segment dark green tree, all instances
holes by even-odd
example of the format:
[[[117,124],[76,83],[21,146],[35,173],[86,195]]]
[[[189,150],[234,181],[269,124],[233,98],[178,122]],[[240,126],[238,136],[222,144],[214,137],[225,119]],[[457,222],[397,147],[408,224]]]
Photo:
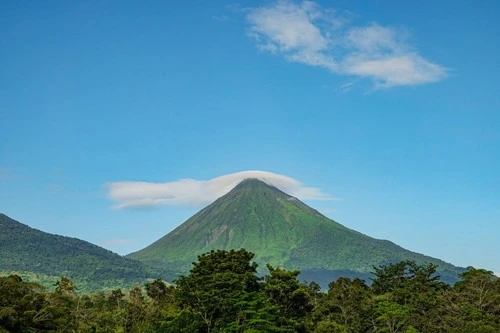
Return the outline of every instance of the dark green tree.
[[[440,327],[443,332],[472,333],[487,333],[500,332],[500,279],[490,271],[468,267],[467,270],[460,275],[461,281],[457,282],[452,289],[443,294],[442,299],[442,306],[436,308],[434,311],[440,319]]]
[[[166,327],[165,325],[175,319],[179,320],[186,318],[186,315],[179,319],[180,311],[176,303],[175,296],[175,286],[168,286],[165,282],[160,279],[158,279],[145,284],[145,288],[147,295],[151,300],[149,311],[149,320],[153,322],[152,326],[157,328],[162,327]]]
[[[145,299],[140,286],[136,286],[129,291],[129,292],[125,309],[126,322],[125,329],[128,332],[138,332],[136,333],[144,332],[144,328],[146,327],[146,306]]]
[[[226,251],[222,250],[213,251],[198,257],[198,262],[194,263],[189,275],[180,277],[177,281],[177,289],[176,296],[181,308],[191,311],[199,316],[203,323],[203,330],[207,332],[220,331],[230,323],[234,322],[242,310],[242,300],[250,294],[258,291],[260,287],[256,272],[257,264],[250,262],[255,254],[242,249]]]
[[[363,280],[357,278],[352,280],[347,278],[342,277],[334,281],[329,284],[329,289],[326,295],[321,300],[315,309],[315,313],[319,318],[318,327],[335,327],[336,331],[357,332],[363,332],[369,325],[369,314],[372,295],[369,288]]]
[[[380,296],[377,300],[376,306],[374,311],[379,319],[384,316],[389,320],[394,319],[394,326],[388,330],[396,329],[400,330],[404,328],[411,327],[423,333],[434,332],[437,318],[431,315],[432,311],[440,306],[441,295],[449,287],[439,280],[439,276],[436,273],[436,265],[432,264],[426,264],[420,265],[412,261],[407,260],[397,263],[374,268],[375,279],[373,280],[372,289],[375,294]],[[406,324],[402,327],[397,326],[402,322]],[[383,314],[385,310],[387,313]]]
[[[20,276],[16,275],[11,275],[6,277],[0,277],[0,332],[2,328],[10,332],[22,331],[35,326],[33,318],[36,314],[44,305],[45,301],[42,287],[39,284],[24,282]]]
[[[279,323],[282,327],[295,332],[306,332],[308,328],[308,324],[307,317],[310,313],[312,309],[311,296],[311,289],[305,284],[300,282],[297,278],[301,271],[291,271],[280,268],[274,268],[268,264],[267,267],[270,274],[264,277],[265,283],[263,288],[271,304],[275,306],[279,309]]]

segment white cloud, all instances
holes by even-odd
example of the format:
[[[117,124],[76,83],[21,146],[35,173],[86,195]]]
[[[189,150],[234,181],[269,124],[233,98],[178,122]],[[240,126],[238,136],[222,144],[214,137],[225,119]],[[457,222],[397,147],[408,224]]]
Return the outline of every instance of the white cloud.
[[[426,59],[413,50],[408,42],[409,33],[404,30],[381,26],[375,23],[365,26],[353,26],[347,17],[330,8],[324,8],[312,1],[297,3],[289,1],[279,1],[271,5],[249,9],[246,17],[249,24],[249,35],[256,40],[260,49],[281,56],[290,61],[327,69],[332,72],[338,74],[370,78],[374,83],[376,88],[385,88],[397,86],[426,84],[444,79],[448,75],[445,68]]]
[[[406,39],[409,37],[407,32],[403,31],[398,31],[393,28],[384,27],[375,23],[364,27],[353,27],[348,30],[345,35],[345,42],[351,47],[363,52],[368,55],[378,55],[384,52],[396,52],[405,50],[407,48]]]
[[[337,65],[332,58],[322,53],[330,48],[332,41],[324,34],[316,23],[318,20],[330,22],[330,26],[334,27],[335,20],[332,16],[330,21],[325,19],[326,14],[319,6],[312,2],[304,2],[298,4],[282,1],[272,6],[256,8],[250,11],[247,18],[251,26],[249,30],[249,35],[257,40],[261,49],[269,51],[272,53],[280,53],[284,54],[286,58],[292,61],[326,68],[332,70],[337,70]]]
[[[376,88],[385,88],[402,85],[418,85],[438,81],[446,76],[446,71],[438,65],[429,62],[416,54],[406,54],[401,56],[383,57],[374,60],[368,59],[363,59],[355,57],[346,59],[345,68],[348,73],[371,78],[376,82]]]
[[[158,183],[126,181],[109,183],[107,186],[109,198],[116,202],[114,208],[119,209],[137,207],[151,207],[163,205],[201,205],[210,203],[227,193],[243,180],[249,178],[256,178],[278,188],[287,193],[300,199],[309,200],[331,200],[333,198],[314,187],[307,187],[295,179],[282,175],[274,173],[262,171],[244,171],[218,177],[208,180],[183,179],[170,182]]]

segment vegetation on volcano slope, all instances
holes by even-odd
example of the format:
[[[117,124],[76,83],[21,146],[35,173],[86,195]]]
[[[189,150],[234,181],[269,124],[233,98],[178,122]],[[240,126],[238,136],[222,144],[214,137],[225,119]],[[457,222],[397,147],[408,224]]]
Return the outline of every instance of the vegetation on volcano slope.
[[[15,272],[29,280],[53,282],[60,276],[67,276],[77,282],[80,290],[91,290],[115,288],[119,286],[129,286],[134,283],[146,281],[146,279],[163,276],[161,271],[151,269],[143,263],[126,258],[100,247],[78,239],[50,234],[31,228],[0,213],[0,272],[4,274]]]
[[[57,283],[53,292],[47,292],[39,285],[23,281],[18,275],[0,277],[0,332],[164,332],[179,333],[254,332],[377,333],[381,332],[426,333],[496,333],[500,331],[500,279],[488,271],[470,267],[460,275],[460,281],[452,287],[440,281],[435,275],[436,267],[432,264],[419,265],[411,260],[374,268],[374,281],[370,287],[361,279],[340,278],[329,284],[328,292],[321,292],[316,283],[304,284],[297,279],[299,272],[268,266],[268,273],[263,279],[256,275],[257,265],[252,262],[253,254],[242,249],[229,251],[217,250],[200,256],[188,274],[180,277],[175,286],[167,286],[161,279],[146,283],[144,287],[137,286],[125,294],[119,288],[108,293],[76,294],[74,282],[62,277]]]
[[[348,228],[324,216],[295,198],[257,179],[246,179],[228,193],[200,211],[177,228],[151,245],[127,256],[161,267],[167,267],[170,272],[187,273],[191,264],[199,254],[215,249],[234,249],[245,248],[255,253],[255,261],[261,266],[261,273],[267,263],[289,269],[299,269],[316,281],[323,276],[328,277],[343,275],[363,277],[367,276],[372,267],[404,260],[413,260],[420,264],[429,262],[439,266],[439,274],[448,282],[454,283],[463,270],[440,260],[406,250],[389,241],[375,239]]]

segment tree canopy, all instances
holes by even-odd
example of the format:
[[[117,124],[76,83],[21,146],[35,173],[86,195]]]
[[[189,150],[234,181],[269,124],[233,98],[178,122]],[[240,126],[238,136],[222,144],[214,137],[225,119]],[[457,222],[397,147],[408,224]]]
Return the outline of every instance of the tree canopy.
[[[453,286],[444,285],[436,274],[436,268],[433,264],[418,265],[410,260],[374,268],[374,277],[371,285],[360,279],[339,278],[329,284],[328,290],[322,291],[316,283],[306,283],[298,280],[299,272],[268,265],[268,275],[258,276],[253,253],[242,250],[215,250],[199,256],[189,273],[171,284],[158,279],[149,281],[142,286],[137,285],[127,290],[117,289],[104,293],[79,293],[77,284],[65,277],[61,277],[50,292],[36,283],[24,281],[20,276],[14,275],[0,277],[0,332],[160,332],[183,333],[243,332],[250,333],[264,332],[367,333],[389,332],[416,333],[438,332],[451,333],[500,333],[500,279],[491,272],[470,267],[460,276],[460,281]]]

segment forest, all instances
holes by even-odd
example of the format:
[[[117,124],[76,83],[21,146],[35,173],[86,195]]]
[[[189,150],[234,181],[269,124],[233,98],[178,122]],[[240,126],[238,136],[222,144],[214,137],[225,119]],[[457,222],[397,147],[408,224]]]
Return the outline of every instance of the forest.
[[[327,290],[322,290],[316,282],[305,283],[298,279],[299,271],[288,270],[267,265],[268,273],[262,277],[257,274],[257,265],[252,260],[255,254],[242,250],[219,250],[200,255],[188,274],[180,277],[171,285],[159,279],[150,281],[141,286],[137,285],[128,290],[116,289],[109,292],[81,293],[73,281],[62,276],[50,291],[35,282],[24,281],[19,275],[0,276],[0,332],[170,332],[183,333],[244,332],[248,333],[267,332],[365,333],[388,332],[416,333],[439,332],[476,333],[500,333],[500,279],[490,271],[469,267],[460,276],[460,281],[451,286],[442,282],[436,274],[436,264],[419,265],[412,261],[404,261],[373,268],[373,278],[370,282],[359,279],[340,278],[330,283]]]

